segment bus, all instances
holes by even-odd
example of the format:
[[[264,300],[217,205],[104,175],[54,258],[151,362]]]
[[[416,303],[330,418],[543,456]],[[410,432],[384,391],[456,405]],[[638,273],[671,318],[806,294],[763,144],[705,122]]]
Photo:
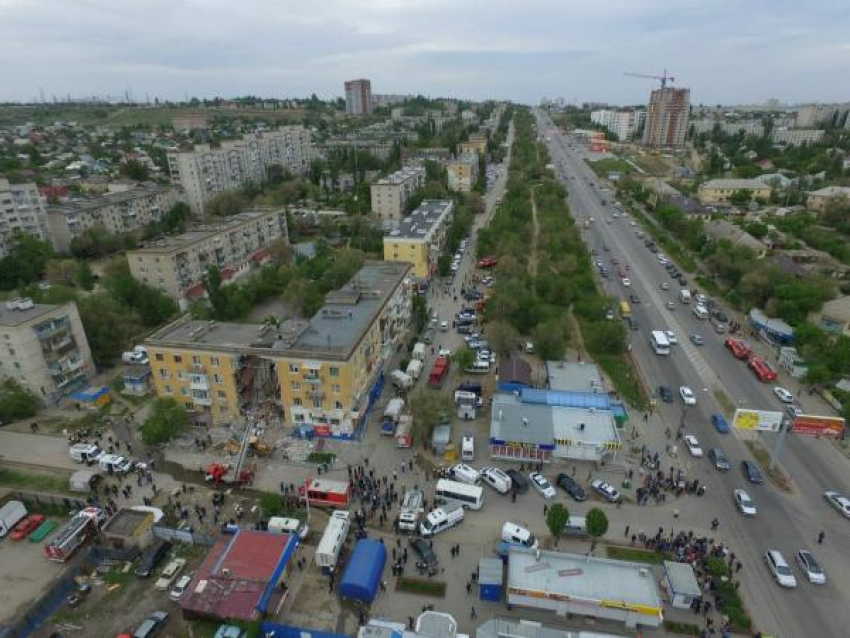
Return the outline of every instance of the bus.
[[[477,510],[483,506],[483,488],[480,486],[475,486],[446,479],[440,479],[437,484],[435,492],[436,499],[441,502],[456,502],[461,504],[467,508]]]
[[[651,334],[650,342],[655,353],[662,356],[670,354],[670,345],[665,333],[665,332],[658,330],[653,330]]]
[[[631,317],[631,309],[629,303],[625,300],[620,301],[620,314],[623,319],[627,319]]]

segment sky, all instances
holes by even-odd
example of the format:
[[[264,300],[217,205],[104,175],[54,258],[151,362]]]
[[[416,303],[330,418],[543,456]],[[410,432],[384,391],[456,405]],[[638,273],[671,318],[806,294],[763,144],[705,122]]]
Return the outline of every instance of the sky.
[[[656,75],[666,68],[678,86],[691,88],[691,103],[726,104],[757,103],[775,97],[786,103],[850,101],[850,17],[845,0],[311,0],[0,0],[0,101],[31,101],[54,96],[122,96],[129,91],[135,99],[255,95],[270,97],[342,96],[344,80],[363,77],[371,79],[373,93],[395,93],[475,99],[497,98],[535,104],[543,97],[563,97],[567,102],[602,101],[617,104],[645,103],[656,81],[624,76],[624,71]]]

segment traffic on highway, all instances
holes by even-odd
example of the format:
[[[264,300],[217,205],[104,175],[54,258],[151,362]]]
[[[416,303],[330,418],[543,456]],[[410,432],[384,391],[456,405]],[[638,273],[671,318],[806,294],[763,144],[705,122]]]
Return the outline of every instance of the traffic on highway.
[[[555,173],[567,189],[571,211],[584,236],[602,286],[613,301],[603,320],[627,323],[629,349],[657,412],[667,427],[668,452],[682,454],[706,490],[705,515],[719,535],[741,549],[737,552],[750,572],[741,589],[760,627],[782,636],[846,635],[842,620],[847,608],[850,559],[843,550],[847,539],[850,485],[846,459],[830,442],[787,434],[780,464],[792,482],[787,493],[764,478],[767,468],[759,465],[744,441],[759,436],[762,448],[772,450],[781,434],[744,432],[730,426],[724,414],[730,407],[781,412],[793,418],[813,401],[774,369],[763,356],[738,356],[750,337],[731,313],[702,294],[691,279],[656,243],[651,235],[618,200],[614,187],[594,174],[584,159],[590,156],[579,139],[559,131],[544,112],[536,112],[539,137],[547,143]]]

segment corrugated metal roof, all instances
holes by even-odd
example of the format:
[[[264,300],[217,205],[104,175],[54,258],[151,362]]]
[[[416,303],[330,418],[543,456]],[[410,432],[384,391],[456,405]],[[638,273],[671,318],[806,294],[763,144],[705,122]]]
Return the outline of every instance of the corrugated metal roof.
[[[607,394],[601,393],[536,389],[529,388],[519,391],[523,403],[538,404],[553,406],[607,410],[611,410],[611,399]]]
[[[497,558],[481,558],[479,562],[479,573],[478,580],[480,584],[487,585],[503,585],[503,564],[501,559]]]

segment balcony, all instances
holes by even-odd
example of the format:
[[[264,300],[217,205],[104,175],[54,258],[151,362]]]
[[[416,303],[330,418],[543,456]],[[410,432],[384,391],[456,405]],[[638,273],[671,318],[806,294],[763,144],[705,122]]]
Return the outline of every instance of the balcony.
[[[190,389],[194,391],[195,390],[204,391],[209,390],[210,385],[209,384],[208,375],[192,374],[190,377]]]

